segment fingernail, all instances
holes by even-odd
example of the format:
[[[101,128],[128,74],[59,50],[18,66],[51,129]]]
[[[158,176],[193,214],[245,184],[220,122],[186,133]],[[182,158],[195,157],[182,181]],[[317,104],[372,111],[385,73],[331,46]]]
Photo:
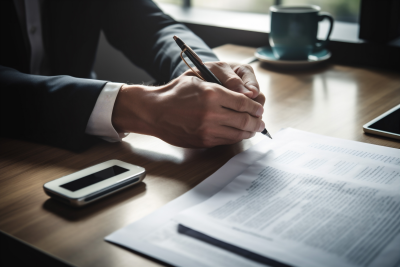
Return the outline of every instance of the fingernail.
[[[242,86],[244,85],[240,85],[244,88],[242,89],[244,93],[248,92],[252,92],[251,91],[246,85]]]
[[[252,85],[246,85],[247,89],[249,89],[249,90],[258,92],[259,91],[258,88]]]
[[[264,111],[262,106],[260,106],[256,112],[256,116],[259,117],[263,114],[263,110]]]
[[[259,132],[263,131],[265,127],[265,124],[262,120],[259,128],[258,131]]]

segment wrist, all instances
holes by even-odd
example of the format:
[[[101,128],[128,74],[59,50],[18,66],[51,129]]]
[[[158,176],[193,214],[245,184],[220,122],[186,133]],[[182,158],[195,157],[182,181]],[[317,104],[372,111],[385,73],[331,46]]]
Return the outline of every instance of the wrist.
[[[151,109],[155,107],[151,104],[153,99],[156,95],[152,92],[157,88],[141,85],[130,85],[124,84],[121,88],[117,96],[112,115],[112,123],[115,129],[119,132],[131,132],[145,134],[152,134],[153,130],[151,113]]]

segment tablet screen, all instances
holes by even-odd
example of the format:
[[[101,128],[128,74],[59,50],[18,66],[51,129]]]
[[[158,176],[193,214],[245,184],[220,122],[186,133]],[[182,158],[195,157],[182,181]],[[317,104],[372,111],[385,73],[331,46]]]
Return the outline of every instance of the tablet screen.
[[[386,116],[378,121],[369,126],[369,128],[373,128],[374,129],[397,134],[400,134],[400,108]]]

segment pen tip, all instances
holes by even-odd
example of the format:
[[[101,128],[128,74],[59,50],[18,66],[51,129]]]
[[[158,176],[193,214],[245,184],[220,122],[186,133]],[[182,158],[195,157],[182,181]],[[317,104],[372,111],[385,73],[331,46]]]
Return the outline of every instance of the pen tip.
[[[271,140],[272,139],[271,135],[269,133],[265,128],[261,133],[264,135],[268,136]]]

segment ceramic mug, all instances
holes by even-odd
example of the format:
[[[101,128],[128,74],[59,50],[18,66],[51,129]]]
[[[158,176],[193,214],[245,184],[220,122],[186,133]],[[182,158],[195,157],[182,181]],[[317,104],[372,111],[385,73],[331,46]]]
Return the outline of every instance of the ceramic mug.
[[[320,12],[320,7],[313,5],[306,5],[302,6],[270,6],[271,26],[269,40],[273,53],[277,59],[286,60],[307,60],[309,55],[324,49],[329,39],[333,26],[333,17],[328,13]],[[325,41],[321,41],[317,39],[318,27],[318,23],[324,19],[328,19],[330,23],[329,31]]]

